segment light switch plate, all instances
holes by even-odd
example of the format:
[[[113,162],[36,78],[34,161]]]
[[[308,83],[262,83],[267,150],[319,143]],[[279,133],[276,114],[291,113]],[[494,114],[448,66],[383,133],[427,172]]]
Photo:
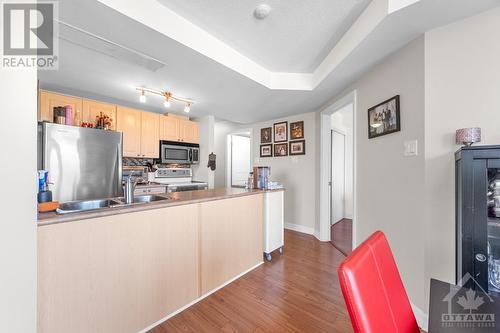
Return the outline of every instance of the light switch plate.
[[[293,156],[291,160],[292,164],[297,164],[299,162],[299,158],[297,156]]]
[[[418,141],[416,140],[413,140],[409,141],[405,141],[404,144],[404,156],[409,157],[418,155]]]

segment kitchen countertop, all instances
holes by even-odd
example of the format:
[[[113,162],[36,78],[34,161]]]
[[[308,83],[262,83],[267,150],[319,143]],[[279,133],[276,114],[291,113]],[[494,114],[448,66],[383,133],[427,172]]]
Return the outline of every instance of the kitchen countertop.
[[[158,196],[168,197],[168,200],[146,203],[141,203],[89,211],[76,213],[71,213],[62,215],[54,212],[38,214],[38,226],[42,226],[89,219],[107,216],[123,214],[142,211],[169,207],[210,201],[252,195],[269,192],[278,191],[283,191],[286,189],[266,190],[262,190],[256,189],[252,190],[237,188],[219,188],[215,189],[191,191],[158,194]]]

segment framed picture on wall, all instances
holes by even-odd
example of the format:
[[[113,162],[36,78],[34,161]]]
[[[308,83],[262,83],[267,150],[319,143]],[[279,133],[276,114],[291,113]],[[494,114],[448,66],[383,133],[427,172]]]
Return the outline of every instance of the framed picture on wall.
[[[289,154],[292,155],[305,155],[305,140],[297,140],[299,141],[295,141],[289,142]]]
[[[272,141],[272,128],[270,127],[266,128],[262,128],[261,131],[261,143],[271,143]]]
[[[260,157],[272,157],[273,155],[273,149],[272,144],[268,144],[264,145],[261,145],[260,148]]]
[[[286,143],[281,143],[279,144],[274,144],[274,157],[281,157],[288,156],[288,144]]]
[[[369,139],[397,132],[401,130],[400,109],[400,96],[397,95],[373,107],[368,110],[368,129]]]
[[[284,121],[285,122],[275,123],[274,126],[274,142],[284,142],[288,141],[288,122]]]
[[[290,123],[290,140],[300,139],[304,139],[304,121],[297,121],[299,122],[294,122]]]

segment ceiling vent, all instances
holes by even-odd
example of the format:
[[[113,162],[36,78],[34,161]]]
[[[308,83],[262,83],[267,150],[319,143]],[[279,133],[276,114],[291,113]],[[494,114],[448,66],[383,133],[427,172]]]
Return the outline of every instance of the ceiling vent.
[[[138,51],[111,41],[69,24],[58,20],[59,26],[59,38],[62,40],[113,58],[118,60],[136,65],[147,69],[154,72],[166,66],[166,63]]]

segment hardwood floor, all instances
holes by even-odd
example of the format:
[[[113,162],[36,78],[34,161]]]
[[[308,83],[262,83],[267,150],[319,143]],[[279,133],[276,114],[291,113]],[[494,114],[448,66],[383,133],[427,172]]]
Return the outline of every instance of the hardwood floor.
[[[345,256],[329,243],[322,243],[312,236],[286,230],[284,254],[280,256],[277,252],[273,253],[273,261],[265,263],[256,269],[150,331],[152,333],[177,332],[304,332],[352,332],[352,327],[338,283],[337,268]]]
[[[346,256],[350,255],[352,251],[352,219],[343,219],[331,226],[331,244],[335,247]]]

